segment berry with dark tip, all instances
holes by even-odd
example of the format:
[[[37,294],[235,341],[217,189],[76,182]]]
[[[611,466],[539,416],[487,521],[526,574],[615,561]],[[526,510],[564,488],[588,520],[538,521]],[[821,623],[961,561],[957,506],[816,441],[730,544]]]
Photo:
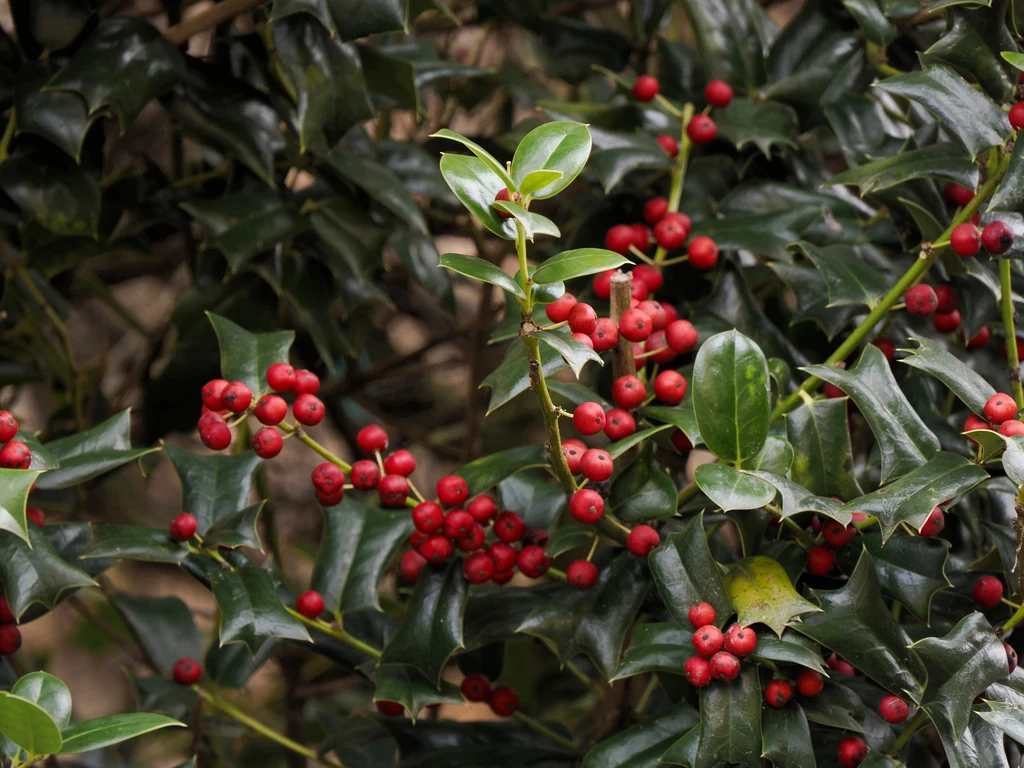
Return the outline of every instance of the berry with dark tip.
[[[1012,396],[1004,393],[996,393],[987,400],[983,412],[985,417],[991,424],[1000,424],[1006,420],[1014,418],[1017,414],[1017,406]]]
[[[647,391],[643,382],[636,375],[624,375],[615,380],[612,387],[612,399],[619,407],[629,410],[636,408],[641,405],[647,395]]]
[[[705,86],[704,93],[705,99],[709,105],[716,107],[727,107],[733,98],[733,89],[725,82],[721,80],[712,80]]]
[[[294,367],[284,362],[279,362],[271,365],[268,369],[266,375],[266,380],[271,389],[277,392],[289,392],[295,389],[296,377],[296,373]]]
[[[596,402],[584,402],[577,406],[573,413],[573,423],[578,432],[583,435],[593,435],[603,430],[605,423],[605,413],[603,408]]]
[[[466,505],[466,510],[476,522],[482,524],[487,522],[497,513],[497,506],[494,500],[488,496],[481,495],[474,498]]]
[[[482,551],[465,558],[463,562],[463,571],[466,579],[472,584],[482,584],[489,580],[494,574],[494,564],[489,556]]]
[[[315,395],[307,393],[298,396],[292,406],[292,412],[296,420],[301,424],[308,426],[316,426],[321,422],[325,414],[324,404]]]
[[[231,383],[222,390],[221,397],[222,407],[236,414],[246,411],[252,402],[252,392],[244,382],[236,381]]]
[[[696,144],[704,144],[713,140],[717,132],[717,127],[714,121],[708,115],[697,115],[690,120],[686,127],[686,132],[690,140]]]
[[[736,656],[741,658],[752,653],[757,645],[757,636],[755,631],[751,628],[742,626],[738,624],[733,624],[726,632],[724,636],[725,640],[725,649]]]
[[[1004,641],[1002,644],[1006,655],[1009,668],[1009,674],[1012,674],[1018,665],[1018,656],[1016,650]]]
[[[692,656],[686,662],[684,668],[684,675],[687,681],[692,685],[696,687],[705,687],[710,685],[712,677],[711,670],[711,665],[708,660],[700,656]]]
[[[915,317],[926,317],[931,315],[936,309],[938,305],[938,300],[934,290],[928,285],[924,284],[920,284],[909,289],[904,296],[904,302],[908,313]]]
[[[724,635],[718,628],[713,625],[707,625],[697,629],[693,634],[692,639],[692,643],[695,650],[701,655],[708,658],[712,657],[716,653],[722,650],[724,643]]]
[[[462,477],[455,475],[451,475],[441,478],[436,485],[436,490],[437,496],[441,503],[448,507],[454,507],[463,503],[468,497],[468,487],[465,481]]]
[[[510,511],[505,511],[498,515],[495,521],[493,528],[495,535],[502,541],[509,544],[520,540],[523,536],[526,530],[526,525],[521,516],[514,512]]]
[[[690,351],[695,347],[698,340],[698,334],[692,323],[686,320],[676,320],[668,323],[665,329],[666,339],[669,346],[678,354],[684,354]]]
[[[293,391],[296,395],[309,394],[313,395],[317,394],[320,388],[320,380],[318,376],[309,370],[302,369],[295,371],[295,384]]]
[[[424,501],[416,506],[413,510],[412,517],[416,529],[426,534],[431,534],[441,529],[444,523],[444,513],[439,505],[432,501]]]
[[[469,534],[475,522],[469,513],[461,509],[452,509],[444,516],[443,527],[443,532],[446,537],[450,539],[457,539]]]
[[[273,426],[277,425],[284,419],[287,414],[288,406],[285,400],[278,395],[269,394],[263,396],[258,400],[254,410],[254,414],[259,421],[264,425]]]
[[[601,482],[608,479],[612,475],[614,467],[613,461],[609,453],[602,449],[588,449],[583,455],[580,464],[581,471],[586,478],[593,482]]]
[[[252,436],[252,444],[254,452],[261,458],[268,459],[276,457],[281,451],[283,447],[283,438],[279,430],[272,426],[262,427]]]
[[[400,475],[404,477],[408,477],[415,471],[417,464],[416,460],[412,453],[405,449],[401,449],[385,457],[383,461],[384,470],[389,475]]]
[[[808,550],[807,555],[807,569],[811,574],[819,576],[827,575],[832,569],[835,563],[836,557],[834,550],[824,545],[815,545]]]
[[[858,737],[851,736],[844,739],[839,743],[837,750],[838,760],[841,768],[855,768],[861,764],[866,758],[868,753],[868,748],[864,740]]]
[[[626,410],[620,408],[616,408],[607,412],[604,432],[607,437],[614,441],[622,440],[636,432],[636,422],[633,416]]]
[[[566,292],[556,300],[546,305],[545,312],[548,318],[554,323],[558,323],[565,322],[568,318],[569,313],[573,306],[577,303],[577,299],[573,294]]]
[[[407,582],[414,583],[418,578],[427,561],[418,551],[411,550],[404,553],[401,559],[399,570],[402,578]]]
[[[392,474],[381,478],[378,485],[378,491],[380,499],[384,506],[396,508],[400,507],[405,504],[407,498],[409,493],[409,483],[406,477],[396,474]]]
[[[0,443],[6,443],[14,439],[18,432],[19,426],[17,421],[10,411],[4,410],[0,410]]]
[[[709,237],[701,235],[693,239],[688,248],[687,253],[690,264],[697,269],[704,271],[709,270],[714,267],[717,262],[719,252],[716,243]]]
[[[378,466],[374,461],[368,460],[359,460],[353,464],[350,473],[350,479],[355,489],[360,490],[371,490],[376,488],[380,480],[380,471]]]
[[[525,546],[519,553],[517,559],[517,565],[520,571],[525,575],[531,578],[538,578],[548,571],[550,564],[550,559],[544,552],[543,548],[535,545]]]
[[[500,541],[491,544],[488,548],[487,553],[494,565],[495,572],[501,573],[512,570],[515,567],[518,553],[511,545]]]
[[[710,662],[712,678],[726,682],[730,682],[736,679],[740,671],[740,662],[734,655],[726,651],[720,651],[713,656]]]
[[[654,329],[652,320],[647,314],[638,309],[631,308],[625,311],[619,320],[618,329],[620,335],[633,342],[640,342],[646,340]]]
[[[562,442],[562,451],[571,474],[579,474],[581,466],[582,457],[587,450],[587,446],[582,441],[571,438]]]
[[[181,685],[188,686],[194,685],[201,679],[202,673],[202,668],[198,661],[186,657],[178,660],[173,667],[173,675],[175,682]]]
[[[778,709],[784,707],[788,702],[792,696],[792,687],[788,682],[781,680],[773,680],[765,687],[765,701],[772,707]]]
[[[215,379],[208,382],[203,386],[201,394],[204,405],[211,410],[216,411],[221,411],[224,407],[222,397],[224,389],[229,386],[229,382],[223,379]]]
[[[218,417],[214,417],[205,422],[201,421],[199,427],[199,436],[204,445],[212,450],[217,451],[227,448],[230,444],[232,439],[232,435],[231,431],[225,423]]]
[[[855,530],[850,526],[846,525],[834,520],[831,520],[824,524],[822,531],[822,535],[828,545],[835,549],[839,549],[845,546],[851,541],[855,534]]]
[[[909,707],[906,701],[897,696],[890,694],[886,694],[881,700],[879,704],[879,712],[886,721],[892,724],[899,724],[904,722],[909,715]]]
[[[460,686],[463,697],[468,701],[473,702],[482,702],[489,698],[491,691],[491,687],[489,679],[484,675],[480,673],[472,673],[465,676]]]
[[[452,554],[453,546],[450,540],[442,535],[435,535],[427,538],[422,542],[420,549],[420,553],[427,561],[436,565],[442,563]]]
[[[604,508],[604,500],[600,494],[589,488],[584,488],[574,492],[569,502],[569,510],[574,519],[585,524],[594,524],[601,518]]]
[[[667,370],[659,373],[654,382],[653,386],[656,398],[660,401],[672,405],[677,405],[684,398],[687,388],[686,379],[675,370]]]
[[[6,443],[0,450],[0,468],[24,470],[31,468],[32,455],[30,450],[27,445],[17,440],[13,440]]]
[[[618,341],[619,334],[617,324],[609,318],[599,318],[595,330],[590,336],[595,351],[602,352],[609,351],[615,347]]]
[[[588,590],[594,587],[599,577],[599,572],[598,568],[594,563],[584,560],[574,560],[569,566],[566,571],[567,581],[569,585],[581,590]]]
[[[489,700],[490,707],[494,713],[501,717],[509,717],[515,713],[518,709],[519,703],[519,696],[513,689],[507,686],[497,686],[491,693]]]
[[[999,255],[1004,253],[1012,247],[1015,239],[1014,234],[1010,228],[1002,221],[993,221],[986,225],[981,234],[981,244],[991,255]]]

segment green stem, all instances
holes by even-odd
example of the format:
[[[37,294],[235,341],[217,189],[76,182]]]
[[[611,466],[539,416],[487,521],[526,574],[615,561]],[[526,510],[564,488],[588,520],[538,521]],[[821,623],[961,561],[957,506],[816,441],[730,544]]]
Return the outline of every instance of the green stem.
[[[536,337],[528,335],[523,337],[527,352],[529,373],[531,385],[540,405],[548,437],[546,446],[550,462],[566,496],[570,497],[576,490],[576,485],[563,452],[557,413],[544,377],[539,346],[540,342]],[[523,315],[525,320],[529,315]]]
[[[519,267],[520,279],[520,283],[526,298],[521,304],[524,318],[532,318],[533,300],[531,286],[532,281],[528,273],[528,269],[525,230],[520,222],[516,221],[516,227],[517,231],[516,240],[516,244]]]
[[[679,155],[671,173],[672,178],[668,203],[668,212],[678,212],[688,163],[688,157],[692,147],[692,143],[686,131],[687,126],[694,114],[694,105],[690,103],[685,103],[681,119],[681,131]],[[656,251],[654,258],[655,263],[660,264],[665,261],[667,253],[665,249],[659,246]]]
[[[1020,606],[1011,617],[1001,628],[1000,635],[1003,635],[1014,627],[1024,619],[1024,606]]]
[[[309,619],[288,606],[284,606],[288,613],[307,626],[314,628],[376,659],[380,658],[382,654],[380,650],[347,633],[344,629],[338,628],[318,619]]]
[[[549,579],[560,582],[565,583],[567,582],[567,576],[565,571],[553,567],[549,567],[545,574]]]
[[[927,713],[921,708],[906,726],[894,743],[892,752],[896,753],[906,745],[917,730],[927,722]]]
[[[634,709],[635,714],[640,715],[644,712],[659,685],[659,679],[656,673],[653,673]]]
[[[575,745],[571,740],[559,734],[541,723],[537,720],[518,711],[513,714],[513,718],[527,727],[544,736],[552,742],[560,746],[572,754],[576,756],[580,754]]]
[[[0,161],[7,159],[9,145],[15,133],[16,121],[16,112],[12,109],[11,113],[4,132],[2,138],[0,138]]]
[[[862,322],[826,360],[824,364],[831,365],[846,359],[872,331],[879,321],[885,318],[892,306],[901,301],[906,292],[925,276],[940,254],[945,246],[935,247],[926,243],[914,263],[893,287],[870,312]],[[974,197],[953,220],[948,227],[937,239],[936,243],[948,242],[952,230],[959,224],[970,219],[994,191],[1005,173],[1011,155],[1007,152],[997,168]],[[783,415],[800,403],[803,393],[813,392],[823,383],[821,379],[811,376],[802,383],[798,390],[787,397],[774,409],[771,416],[773,420]]]
[[[690,500],[698,495],[700,490],[695,481],[692,481],[677,493],[676,508],[677,510]]]
[[[337,466],[347,473],[351,472],[351,465],[335,455],[330,451],[299,428],[291,425],[285,422],[281,422],[278,426],[284,433],[292,434],[329,462]]]
[[[591,678],[570,661],[565,663],[565,668],[574,676],[595,693],[600,698],[604,698],[604,691],[602,685]]]
[[[1006,353],[1009,369],[1009,375],[1013,394],[1018,410],[1024,408],[1024,391],[1020,377],[1020,362],[1017,349],[1015,326],[1015,310],[1012,302],[1011,279],[1011,265],[1008,258],[999,259],[999,267],[1001,290],[1001,304],[1002,316],[1005,332]]]
[[[314,750],[296,742],[260,722],[225,700],[218,694],[196,685],[195,689],[199,695],[212,706],[231,718],[262,736],[275,742],[289,750],[327,768],[344,768],[343,764],[323,758]]]

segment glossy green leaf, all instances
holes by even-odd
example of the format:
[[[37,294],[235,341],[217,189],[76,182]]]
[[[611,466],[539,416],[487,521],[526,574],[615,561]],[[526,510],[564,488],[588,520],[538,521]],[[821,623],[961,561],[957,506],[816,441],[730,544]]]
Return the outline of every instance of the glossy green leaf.
[[[553,532],[545,548],[545,553],[554,558],[561,554],[590,545],[596,532],[591,527],[579,525],[563,525]]]
[[[787,436],[795,451],[795,458],[791,471],[792,480],[817,495],[828,497],[835,496],[842,499],[854,498],[862,494],[854,472],[846,403],[840,399],[830,399],[806,404],[786,415]]]
[[[417,581],[405,618],[384,649],[381,658],[381,664],[398,664],[410,666],[434,684],[439,685],[444,668],[452,654],[463,646],[463,618],[469,586],[465,578],[460,560],[455,559],[442,567],[426,566]]]
[[[985,721],[1001,731],[1019,744],[1024,743],[1024,707],[1018,703],[995,701],[988,701],[989,710],[978,710],[976,714]]]
[[[528,173],[523,179],[520,185],[519,190],[523,196],[534,196],[534,193],[560,180],[564,175],[563,171],[555,170],[536,170]]]
[[[1005,3],[1000,6],[1002,13],[983,8],[955,8],[950,14],[952,25],[941,38],[925,51],[926,55],[943,61],[970,72],[982,87],[995,101],[1000,102],[1009,97],[1016,83],[1016,74],[1000,56],[1000,51],[1015,48],[1014,38],[1006,24]]]
[[[388,239],[388,244],[396,253],[405,269],[413,279],[434,296],[440,297],[446,307],[452,306],[454,301],[450,276],[448,272],[439,268],[439,254],[431,239],[421,234],[399,229],[394,231]]]
[[[337,149],[327,157],[328,167],[335,173],[360,188],[390,211],[402,222],[424,233],[428,231],[422,212],[414,199],[398,179],[388,169],[374,161],[356,154]]]
[[[496,209],[511,215],[523,229],[525,240],[533,242],[537,235],[547,235],[555,237],[561,237],[559,229],[551,220],[539,214],[533,213],[515,203],[504,201],[497,201],[491,204]]]
[[[329,611],[347,613],[351,611],[371,609],[380,610],[378,586],[384,571],[398,547],[405,541],[413,529],[411,517],[407,510],[387,510],[372,508],[346,494],[340,505],[323,508],[324,524],[320,546],[311,582],[313,588],[322,595]]]
[[[397,0],[367,0],[357,3],[349,3],[344,0],[326,0],[336,24],[340,35],[344,40],[354,40],[376,34],[402,30],[405,26],[405,4]]]
[[[1004,112],[987,97],[972,88],[969,83],[951,68],[939,65],[925,70],[906,73],[890,77],[878,83],[877,87],[889,93],[916,101],[935,114],[966,147],[973,159],[987,149],[1004,141],[1010,136],[1010,127]]]
[[[61,754],[75,754],[105,748],[168,727],[186,727],[183,723],[160,714],[139,712],[115,715],[93,719],[67,727],[63,732],[63,747],[59,750]]]
[[[550,530],[566,509],[567,503],[565,493],[558,485],[550,483],[544,474],[524,472],[512,475],[499,482],[498,493],[502,508],[515,511],[523,517],[529,528],[538,527]]]
[[[636,625],[629,643],[611,681],[621,679],[648,672],[667,672],[675,674],[683,674],[686,661],[696,653],[692,645],[693,627],[685,628],[673,622],[662,623],[644,623]]]
[[[828,306],[862,305],[872,309],[888,291],[890,284],[888,276],[863,259],[854,247],[849,245],[838,245],[819,247],[805,241],[801,241],[792,247],[803,252],[818,270],[828,289],[830,302]]]
[[[812,267],[804,267],[773,261],[768,265],[793,292],[796,298],[797,306],[792,318],[791,325],[807,321],[813,322],[821,328],[830,340],[846,327],[855,310],[853,306],[831,307],[829,303],[827,288],[819,273]]]
[[[900,362],[925,372],[939,379],[966,405],[977,415],[983,415],[985,402],[997,392],[985,379],[959,359],[930,339],[914,339],[919,345],[917,349],[906,349],[911,355],[901,358]]]
[[[534,282],[540,284],[552,284],[602,272],[632,263],[630,260],[612,251],[600,248],[582,248],[563,252],[549,258],[537,267],[532,276]]]
[[[800,239],[807,230],[821,218],[821,210],[815,207],[802,207],[794,209],[764,213],[743,214],[731,214],[719,219],[706,219],[695,223],[690,233],[694,236],[704,235],[712,238],[721,250],[747,250],[776,259],[788,258],[786,248],[793,242]]]
[[[689,522],[681,532],[670,534],[661,545],[647,556],[654,582],[663,601],[671,616],[682,626],[688,626],[688,609],[700,602],[707,602],[716,609],[716,625],[722,627],[734,611],[721,572],[710,551],[703,525],[703,515],[699,514]]]
[[[500,162],[486,150],[478,144],[456,132],[447,128],[443,128],[430,136],[434,138],[442,138],[456,141],[467,148],[505,183],[507,189],[511,192],[520,191],[524,196],[531,193],[523,191],[508,173],[504,164]]]
[[[30,525],[28,532],[30,544],[11,533],[0,531],[0,577],[12,611],[19,620],[32,604],[39,604],[51,610],[67,593],[83,587],[97,586],[92,578],[83,571],[65,561],[54,548],[46,534],[34,525]]]
[[[700,735],[694,768],[714,768],[723,764],[747,766],[751,768],[762,768],[761,688],[756,667],[745,666],[736,680],[727,685],[713,685],[700,690]],[[674,749],[670,749],[662,760],[671,761]]]
[[[996,433],[1005,445],[1006,450],[1002,457],[1003,468],[1010,479],[1018,485],[1024,485],[1024,438],[1017,436],[1006,438]]]
[[[471,497],[495,487],[503,480],[525,469],[546,466],[547,461],[545,448],[541,445],[522,445],[476,459],[464,465],[453,473],[463,478],[467,484]]]
[[[532,611],[519,627],[518,632],[537,637],[544,641],[564,664],[579,653],[585,653],[605,678],[611,678],[618,663],[623,643],[650,585],[643,561],[624,552],[609,563],[601,564],[598,582],[592,589],[583,591],[566,586],[545,603]]]
[[[590,750],[584,758],[582,768],[660,768],[663,764],[660,759],[669,747],[678,740],[679,736],[698,725],[699,712],[685,702],[680,702],[654,717],[632,726],[601,741]]]
[[[866,345],[856,367],[846,370],[824,365],[815,365],[804,368],[807,372],[835,385],[852,398],[865,417],[878,442],[882,458],[881,482],[885,483],[926,463],[939,450],[939,441],[912,407],[900,389],[882,352],[874,345]]]
[[[266,642],[273,639],[286,639],[310,642],[310,637],[303,625],[286,611],[268,572],[254,565],[246,565],[229,571],[217,570],[211,575],[211,586],[219,606],[219,637],[221,646],[237,642],[245,645],[253,656],[258,653]]]
[[[885,47],[893,40],[896,34],[895,26],[885,15],[876,0],[843,0],[844,5],[860,26],[868,40],[877,45]]]
[[[203,641],[188,606],[177,597],[158,597],[122,594],[113,595],[111,599],[119,614],[129,626],[150,660],[163,675],[171,676],[175,662],[184,657],[198,659],[202,657]]]
[[[943,728],[938,731],[950,768],[1005,768],[1011,768],[1006,755],[1006,748],[1003,732],[980,717],[978,713],[972,713],[967,729],[956,742]]]
[[[763,755],[777,768],[802,768],[815,765],[814,753],[810,729],[806,715],[798,704],[791,704],[780,709],[768,708],[764,710],[762,723]]]
[[[238,270],[257,255],[272,249],[275,245],[296,235],[306,228],[306,223],[296,207],[285,200],[276,192],[266,187],[254,187],[249,189],[208,200],[194,200],[181,203],[181,207],[202,225],[205,234],[203,246],[221,252],[233,270]]]
[[[845,586],[835,591],[810,590],[811,596],[820,602],[822,610],[804,617],[801,623],[793,625],[795,630],[837,653],[860,671],[891,692],[919,701],[927,671],[915,652],[909,649],[910,642],[905,632],[893,618],[881,596],[872,557],[865,550]]]
[[[29,543],[28,521],[26,515],[26,510],[29,494],[35,482],[40,476],[40,472],[10,469],[0,469],[0,530],[8,531]]]
[[[657,434],[672,428],[671,425],[663,424],[656,427],[652,427],[638,431],[627,437],[608,444],[605,449],[614,460],[624,455],[630,450],[640,444]]]
[[[669,169],[672,165],[671,159],[651,135],[644,133],[633,133],[629,134],[615,134],[613,142],[606,142],[601,144],[590,160],[589,167],[597,176],[606,193],[618,186],[631,172],[642,170],[656,171]]]
[[[705,76],[709,79],[722,79],[741,92],[752,90],[764,82],[765,74],[764,52],[767,46],[767,35],[773,24],[754,0],[736,0],[726,3],[706,3],[701,0],[685,0],[684,6],[694,31]]]
[[[1015,142],[1011,151],[1011,159],[1004,176],[991,198],[987,207],[987,211],[1018,211],[1024,208],[1024,143]]]
[[[766,359],[758,346],[747,337],[734,330],[714,335],[702,344],[697,354],[692,377],[694,409],[702,438],[706,446],[718,457],[729,462],[739,462],[755,455],[761,450],[767,436],[770,408],[770,397]]]
[[[278,331],[267,333],[251,333],[224,317],[208,312],[207,316],[216,333],[220,349],[221,376],[228,381],[243,381],[253,393],[255,401],[259,394],[268,391],[265,378],[267,369],[276,362],[288,362],[289,352],[295,336],[294,331]],[[237,511],[238,507],[234,507],[231,512]]]
[[[497,286],[521,299],[525,299],[525,295],[522,289],[515,280],[494,264],[479,258],[455,253],[441,254],[439,265],[452,271],[480,281],[486,282]]]
[[[786,438],[769,435],[761,451],[747,462],[747,469],[784,475],[788,473],[794,460],[794,451]]]
[[[235,513],[222,518],[207,530],[204,536],[203,545],[209,548],[215,548],[236,549],[240,547],[246,547],[263,553],[263,546],[258,529],[258,519],[266,500],[261,500]]]
[[[683,431],[694,446],[703,443],[695,415],[691,388],[680,404],[676,407],[660,406],[649,406],[641,410],[641,415],[653,421],[671,424]]]
[[[799,119],[796,111],[790,106],[777,101],[736,98],[723,110],[716,110],[715,118],[720,136],[732,142],[739,151],[749,144],[753,144],[769,159],[772,155],[772,147],[781,147],[796,148],[796,139],[799,128]]]
[[[529,132],[520,142],[512,159],[511,174],[517,185],[521,185],[528,174],[538,171],[561,171],[561,176],[533,192],[532,197],[542,199],[553,197],[567,187],[583,169],[590,154],[592,141],[589,128],[581,123],[565,121],[555,121],[538,126]]]
[[[879,490],[850,502],[843,507],[844,511],[859,511],[873,515],[879,519],[883,540],[887,540],[902,522],[919,531],[927,520],[933,508],[940,503],[966,492],[988,478],[988,472],[959,454],[940,452],[926,464],[912,471]]]
[[[728,567],[723,581],[731,603],[737,611],[737,621],[743,625],[763,623],[781,637],[786,626],[791,624],[796,617],[803,616],[803,621],[808,621],[806,615],[819,610],[797,593],[783,567],[776,561],[768,557],[756,556],[746,558]]]
[[[67,158],[33,156],[16,153],[0,163],[0,187],[24,213],[55,234],[62,235],[97,237],[102,200],[102,192],[96,179]]]
[[[511,345],[503,361],[484,378],[481,387],[491,388],[491,397],[488,405],[487,416],[518,395],[530,388],[529,372],[525,345],[517,343]],[[553,348],[543,345],[540,349],[543,374],[548,377],[568,367],[561,355]]]
[[[811,511],[825,515],[845,525],[852,521],[852,513],[840,510],[842,503],[830,498],[816,495],[789,479],[773,473],[757,471],[745,471],[746,475],[756,477],[774,487],[778,492],[782,502],[782,517],[786,518],[799,513]]]
[[[786,630],[780,638],[764,632],[758,634],[757,645],[753,654],[756,658],[786,664],[796,664],[818,672],[824,672],[820,650],[815,644],[790,630]]]
[[[514,636],[516,630],[529,614],[561,591],[561,587],[552,584],[530,587],[506,587],[496,592],[476,592],[469,598],[465,612],[464,629],[465,651],[472,651],[504,641]]]
[[[440,163],[441,173],[449,187],[471,214],[494,234],[508,240],[515,239],[515,227],[513,223],[499,216],[496,209],[492,205],[498,192],[505,187],[505,182],[486,162],[476,157],[463,155],[443,154]]]
[[[41,90],[58,67],[51,61],[31,63],[21,69],[15,83],[16,136],[25,133],[45,138],[63,151],[77,162],[81,162],[81,154],[86,135],[99,115],[90,116],[85,101],[77,94],[64,91]]]
[[[106,558],[137,560],[162,563],[179,564],[189,556],[187,546],[172,539],[167,528],[153,528],[129,525],[93,523],[91,527],[92,539],[88,547],[81,556],[82,560]]]
[[[613,482],[609,501],[616,516],[625,522],[634,523],[657,518],[669,517],[675,514],[677,489],[673,480],[667,473],[662,463],[655,458],[653,450],[648,446],[640,454]]]
[[[591,360],[603,366],[603,361],[599,354],[590,347],[570,336],[552,331],[537,330],[532,334],[547,345],[556,350],[578,378],[585,364]]]
[[[776,494],[775,488],[759,478],[739,471],[730,466],[722,464],[703,464],[696,469],[695,481],[700,489],[713,503],[726,512],[737,510],[757,509],[763,507],[774,499]]]
[[[245,452],[231,456],[200,456],[169,443],[164,443],[163,448],[181,480],[183,488],[183,507],[197,518],[199,532],[203,535],[212,524],[233,514],[247,505],[251,495],[255,471],[261,460],[252,452]]]
[[[33,755],[46,755],[60,752],[62,743],[61,731],[54,719],[43,707],[31,700],[0,690],[0,732],[16,745]]]
[[[449,704],[464,705],[465,701],[459,688],[450,682],[442,680],[440,690],[412,667],[396,665],[388,665],[380,668],[376,681],[376,687],[373,694],[373,700],[397,702],[403,705],[415,721],[416,715],[426,707],[438,704]]]
[[[48,673],[39,671],[27,674],[21,677],[10,690],[11,694],[35,703],[42,707],[53,719],[59,728],[65,728],[69,724],[72,711],[72,700],[70,692],[65,684],[58,678]]]
[[[977,186],[979,175],[978,167],[960,146],[950,144],[936,144],[918,149],[911,149],[851,168],[833,176],[826,181],[825,185],[847,185],[858,186],[862,196],[881,191],[915,179],[947,179],[972,189]]]

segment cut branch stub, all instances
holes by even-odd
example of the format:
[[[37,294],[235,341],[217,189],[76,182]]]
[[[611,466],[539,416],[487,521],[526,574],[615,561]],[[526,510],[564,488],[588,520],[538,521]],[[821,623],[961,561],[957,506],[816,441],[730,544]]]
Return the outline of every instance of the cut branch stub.
[[[630,274],[618,269],[611,278],[610,315],[612,321],[618,325],[623,313],[631,307],[632,294]],[[613,376],[617,379],[622,376],[635,374],[635,363],[633,353],[632,342],[620,335],[612,356],[613,368]]]

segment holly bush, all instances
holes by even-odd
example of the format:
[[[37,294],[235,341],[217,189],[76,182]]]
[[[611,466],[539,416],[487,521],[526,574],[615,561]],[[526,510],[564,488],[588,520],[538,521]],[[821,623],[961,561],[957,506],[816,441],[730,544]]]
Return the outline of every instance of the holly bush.
[[[1024,617],[1024,421],[1016,306],[1024,301],[1024,168],[1021,0],[680,1],[676,2],[225,0],[216,3],[14,0],[0,33],[0,255],[0,765],[221,766],[578,766],[1010,768],[1024,760],[1024,672],[1017,670],[1017,626]],[[37,626],[120,653],[136,703],[129,712],[86,718],[33,640]],[[182,505],[171,515],[147,493],[169,476]],[[164,299],[131,297],[139,284],[162,287]]]

